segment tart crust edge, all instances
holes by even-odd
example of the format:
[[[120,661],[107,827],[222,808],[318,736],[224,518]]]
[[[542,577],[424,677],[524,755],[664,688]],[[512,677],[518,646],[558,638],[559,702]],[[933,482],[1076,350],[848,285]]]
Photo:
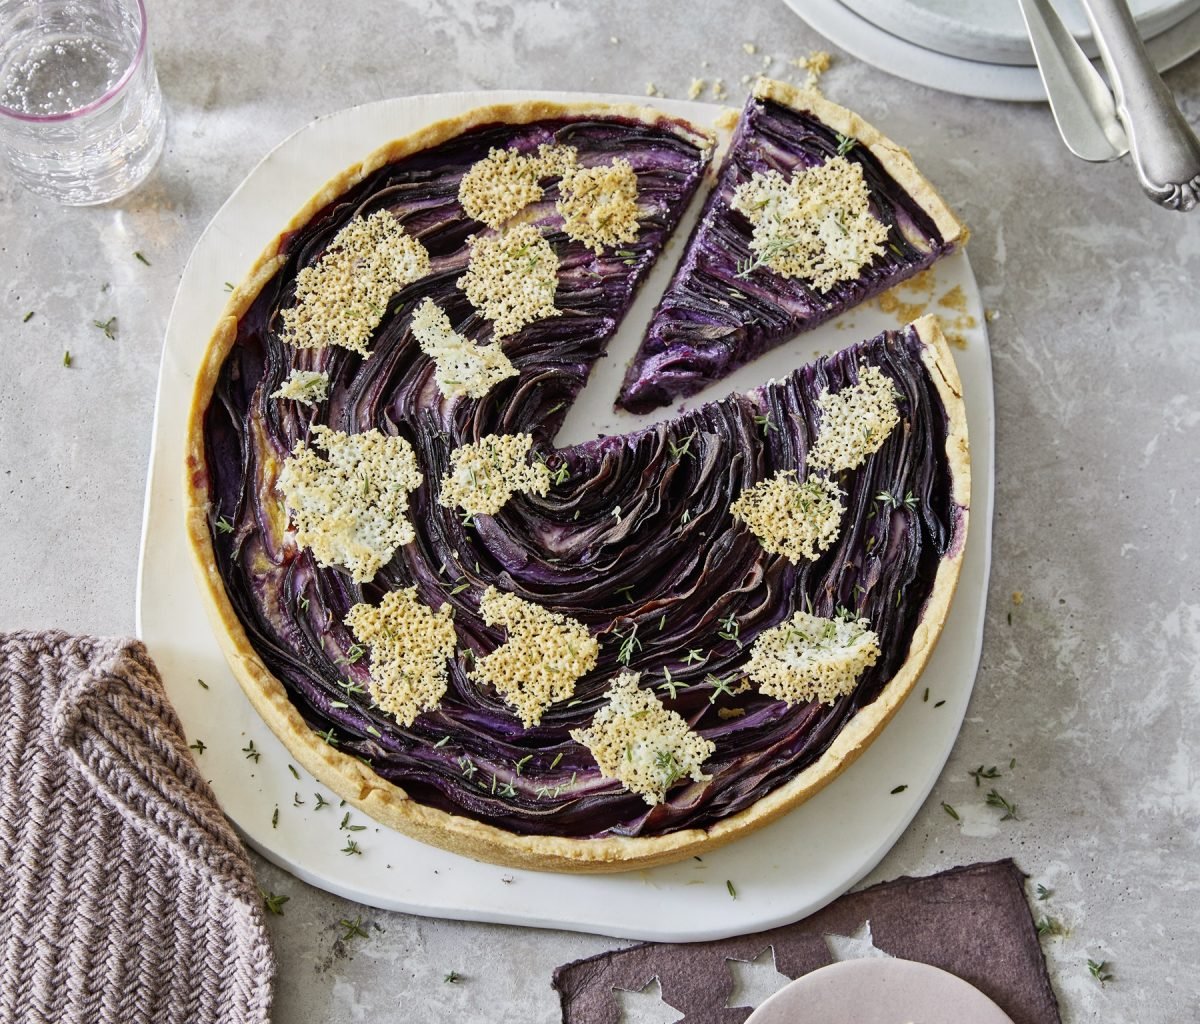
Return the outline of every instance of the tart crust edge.
[[[957,368],[935,317],[927,315],[914,323],[925,348],[922,355],[948,416],[946,448],[955,505],[961,510],[953,551],[942,559],[930,594],[917,625],[906,660],[875,701],[852,718],[821,757],[792,780],[740,812],[707,829],[689,829],[658,836],[585,839],[519,834],[415,802],[400,787],[383,780],[357,759],[341,753],[318,738],[254,650],[228,598],[213,551],[208,519],[209,501],[203,422],[225,359],[236,340],[238,322],[285,260],[278,252],[283,238],[308,222],[316,212],[384,164],[442,142],[474,127],[495,122],[522,123],[562,116],[621,116],[672,127],[712,151],[713,136],[651,108],[633,105],[532,101],[483,107],[441,121],[385,145],[332,179],[306,204],[261,255],[230,298],[202,358],[189,411],[185,449],[184,516],[193,565],[207,615],[228,664],[254,709],[300,764],[337,795],[385,825],[428,844],[476,859],[524,869],[587,873],[613,873],[669,863],[716,848],[770,822],[815,794],[849,766],[889,721],[914,686],[940,634],[959,575],[969,514],[970,464],[966,425]]]

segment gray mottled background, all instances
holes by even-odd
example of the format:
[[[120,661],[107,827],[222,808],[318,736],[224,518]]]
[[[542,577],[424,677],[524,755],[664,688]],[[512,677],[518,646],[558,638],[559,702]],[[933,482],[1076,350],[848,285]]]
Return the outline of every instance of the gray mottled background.
[[[971,258],[990,308],[998,413],[995,558],[983,662],[965,729],[934,796],[871,880],[1008,855],[1055,892],[1044,906],[1069,932],[1044,943],[1067,1021],[1173,1021],[1195,1018],[1200,954],[1200,600],[1196,580],[1200,382],[1200,211],[1189,218],[1157,211],[1140,195],[1128,167],[1078,164],[1060,146],[1045,108],[967,100],[901,83],[834,52],[824,89],[905,143],[972,227]],[[208,0],[151,7],[159,74],[172,113],[166,155],[151,182],[118,205],[88,210],[59,209],[0,181],[0,627],[47,627],[102,633],[131,632],[139,529],[159,348],[177,280],[192,245],[215,210],[267,150],[314,116],[391,95],[466,88],[527,87],[642,93],[650,80],[670,96],[684,96],[691,78],[723,76],[736,104],[742,76],[825,44],[779,2],[617,2],[261,3]],[[264,888],[289,895],[284,916],[272,919],[281,961],[278,1022],[441,1020],[545,1023],[559,1019],[548,976],[556,964],[617,945],[610,939],[418,919],[357,908],[257,861]],[[966,772],[981,763],[1003,766],[1002,791],[1018,804],[1020,820],[1000,823]],[[1200,60],[1168,75],[1193,123],[1200,120]],[[336,921],[362,915],[371,937],[339,943]],[[1102,988],[1087,972],[1086,959],[1108,959],[1116,978]],[[91,324],[117,316],[114,342]],[[959,824],[941,810],[943,799],[960,810]]]

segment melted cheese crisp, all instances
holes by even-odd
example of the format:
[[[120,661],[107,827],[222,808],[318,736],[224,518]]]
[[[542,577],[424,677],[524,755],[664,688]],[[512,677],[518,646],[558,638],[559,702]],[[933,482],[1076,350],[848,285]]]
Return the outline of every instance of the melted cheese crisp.
[[[564,175],[560,185],[560,197],[555,206],[564,219],[563,229],[570,238],[582,242],[599,255],[605,248],[635,241],[638,235],[637,176],[629,162],[622,158],[614,158],[609,164],[586,168],[573,168]]]
[[[500,624],[508,628],[509,639],[493,652],[477,659],[473,678],[492,685],[516,711],[526,728],[538,725],[544,712],[554,703],[568,699],[573,695],[576,681],[596,665],[600,645],[581,622],[488,586],[481,601],[481,614],[488,625]]]
[[[391,297],[404,286],[430,273],[429,253],[418,240],[406,234],[400,222],[383,209],[367,217],[354,219],[337,234],[317,263],[300,270],[296,277],[296,305],[282,310],[285,342],[300,348],[322,348],[338,345],[363,355],[369,355],[367,347],[371,335],[380,322]]]
[[[528,324],[542,319],[562,315],[554,304],[559,262],[554,250],[534,225],[524,223],[496,235],[474,236],[470,239],[471,253],[466,274],[455,282],[466,294],[472,305],[494,323],[494,336],[498,338],[513,334]]]
[[[775,170],[755,174],[735,190],[732,205],[754,225],[750,247],[756,258],[750,269],[763,264],[785,277],[805,279],[819,292],[826,293],[838,283],[855,279],[863,268],[883,253],[889,228],[870,213],[870,195],[859,164],[836,155],[820,166],[798,170],[788,179]]]
[[[487,435],[476,443],[459,446],[451,453],[451,469],[442,477],[439,503],[448,508],[460,507],[472,515],[494,515],[506,504],[515,492],[529,492],[542,496],[548,492],[550,477],[548,468],[542,463],[529,464],[526,460],[534,439],[528,434]]]
[[[543,144],[535,154],[523,154],[516,150],[492,148],[487,157],[474,164],[460,180],[459,200],[468,216],[494,228],[498,228],[526,207],[541,200],[543,193],[541,179],[562,175],[575,165],[577,152],[573,147]]]
[[[519,373],[498,344],[477,345],[452,329],[448,316],[430,298],[425,298],[412,317],[411,329],[421,349],[435,361],[435,377],[439,390],[448,397],[466,396],[478,399],[484,397],[494,385]]]
[[[664,800],[669,789],[682,778],[689,777],[696,782],[708,781],[711,777],[702,773],[702,766],[715,750],[715,744],[692,731],[683,717],[665,708],[654,693],[639,687],[639,673],[623,672],[615,680],[606,695],[608,703],[597,712],[587,730],[571,730],[571,738],[589,748],[604,777],[617,779],[630,791],[641,795],[647,804],[654,805]]]
[[[329,378],[325,372],[293,369],[288,378],[280,388],[271,394],[272,398],[291,400],[302,404],[313,405],[325,400],[328,394]]]
[[[841,498],[842,492],[828,478],[811,476],[799,483],[794,471],[783,471],[747,489],[730,506],[730,514],[747,525],[767,551],[785,556],[793,562],[814,560],[837,540],[845,508]]]
[[[857,383],[834,393],[824,390],[817,401],[823,414],[816,441],[808,456],[808,464],[834,472],[856,468],[881,447],[899,422],[898,395],[894,382],[876,366],[859,366]]]
[[[759,685],[761,692],[791,704],[811,702],[831,703],[853,691],[862,673],[876,662],[880,652],[877,635],[871,630],[866,619],[842,618],[829,619],[797,611],[790,620],[759,635],[753,643],[746,669],[750,678]]]
[[[339,565],[349,570],[355,582],[368,582],[391,558],[397,547],[410,542],[416,536],[408,517],[408,494],[423,482],[414,451],[405,438],[386,436],[376,430],[350,435],[319,425],[313,428],[313,445],[325,450],[329,458],[322,458],[301,440],[285,461],[277,483],[297,529],[297,543],[311,549],[320,566]]]
[[[436,613],[418,599],[416,587],[385,593],[379,608],[361,602],[352,607],[344,620],[358,642],[370,648],[370,690],[375,703],[405,727],[411,726],[419,715],[438,706],[447,689],[448,679],[447,661],[453,657],[456,649],[456,636],[452,621],[452,608],[444,602]]]

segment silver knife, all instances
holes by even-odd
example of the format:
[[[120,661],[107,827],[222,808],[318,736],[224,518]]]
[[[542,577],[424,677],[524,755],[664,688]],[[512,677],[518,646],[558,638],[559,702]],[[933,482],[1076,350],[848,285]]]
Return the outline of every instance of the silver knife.
[[[1115,100],[1107,85],[1068,30],[1049,0],[1019,0],[1022,12],[1053,115],[1062,138],[1071,152],[1082,159],[1095,162],[1117,159],[1129,151],[1129,144],[1117,116]]]

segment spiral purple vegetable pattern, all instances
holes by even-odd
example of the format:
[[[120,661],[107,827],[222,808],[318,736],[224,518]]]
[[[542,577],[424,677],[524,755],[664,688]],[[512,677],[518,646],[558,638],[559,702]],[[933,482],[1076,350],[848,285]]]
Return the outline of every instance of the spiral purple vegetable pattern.
[[[730,397],[637,433],[554,449],[554,434],[702,176],[707,154],[685,130],[613,118],[487,126],[376,171],[322,210],[284,242],[285,262],[242,317],[203,420],[212,545],[226,593],[253,646],[312,729],[423,804],[521,833],[575,837],[660,834],[711,824],[747,807],[813,763],[858,710],[871,703],[904,660],[941,559],[961,545],[962,531],[945,454],[947,419],[914,329],[884,333],[747,395]],[[646,214],[636,243],[600,257],[557,231],[548,208],[541,223],[561,262],[556,303],[564,315],[535,323],[501,342],[519,372],[481,399],[444,399],[409,328],[412,311],[428,295],[447,311],[456,329],[482,343],[491,333],[454,284],[466,265],[466,237],[483,229],[465,217],[455,197],[462,172],[496,145],[533,146],[553,140],[632,161]],[[320,567],[292,542],[275,481],[285,456],[319,423],[348,433],[377,428],[406,438],[415,448],[425,481],[411,496],[411,517],[418,534],[369,583],[358,585],[341,569]],[[839,539],[817,561],[796,565],[767,551],[728,511],[742,490],[780,470],[802,467],[819,425],[818,394],[854,383],[860,363],[878,366],[897,386],[902,423],[862,467],[840,475],[847,511]],[[316,260],[348,219],[386,207],[431,252],[432,272],[394,296],[365,359],[344,349],[296,350],[282,339],[280,310],[293,301],[296,271]],[[473,659],[504,643],[504,631],[482,623],[478,602],[489,585],[578,619],[601,641],[598,666],[578,681],[574,699],[549,708],[539,726],[527,730],[496,692],[469,677]],[[567,734],[590,723],[613,676],[627,667],[715,746],[707,783],[681,782],[655,807],[600,774],[589,752]],[[452,605],[459,649],[442,704],[405,729],[373,705],[367,689],[369,657],[342,622],[352,605],[410,585],[429,606]],[[752,639],[802,608],[829,615],[840,605],[870,619],[883,653],[851,694],[830,705],[787,705],[740,685]],[[454,448],[487,434],[529,432],[557,479],[546,496],[517,495],[497,514],[467,522],[437,502],[437,486]],[[330,397],[313,407],[269,397],[296,367],[329,373]],[[911,500],[880,503],[881,491]]]

